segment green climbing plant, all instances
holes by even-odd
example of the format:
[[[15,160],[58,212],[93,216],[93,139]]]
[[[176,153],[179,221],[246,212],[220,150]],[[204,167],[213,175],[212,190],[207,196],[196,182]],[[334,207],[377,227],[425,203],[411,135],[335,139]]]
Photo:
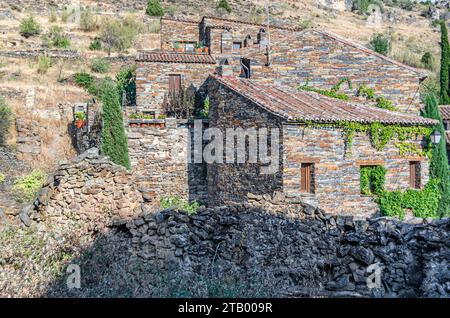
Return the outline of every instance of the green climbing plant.
[[[385,178],[387,171],[383,166],[364,166],[366,167],[361,167],[360,172],[360,186],[361,194],[368,195],[378,195],[384,191]]]

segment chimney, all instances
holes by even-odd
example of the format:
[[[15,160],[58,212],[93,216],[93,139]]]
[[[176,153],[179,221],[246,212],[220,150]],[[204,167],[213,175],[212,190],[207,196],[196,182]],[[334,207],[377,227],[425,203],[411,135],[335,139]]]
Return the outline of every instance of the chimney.
[[[224,54],[228,53],[232,53],[233,43],[232,34],[229,29],[228,31],[227,29],[223,31],[221,35],[221,53]]]
[[[218,68],[218,72],[219,76],[233,76],[233,66],[231,65],[230,64],[228,59],[225,59],[220,65]]]

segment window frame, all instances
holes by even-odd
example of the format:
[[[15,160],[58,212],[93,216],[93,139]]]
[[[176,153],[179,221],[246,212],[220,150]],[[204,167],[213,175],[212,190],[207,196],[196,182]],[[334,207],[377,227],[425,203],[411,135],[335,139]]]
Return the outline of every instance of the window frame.
[[[315,194],[316,190],[316,186],[315,181],[316,178],[315,173],[315,163],[313,162],[302,162],[300,168],[300,192],[304,194]]]

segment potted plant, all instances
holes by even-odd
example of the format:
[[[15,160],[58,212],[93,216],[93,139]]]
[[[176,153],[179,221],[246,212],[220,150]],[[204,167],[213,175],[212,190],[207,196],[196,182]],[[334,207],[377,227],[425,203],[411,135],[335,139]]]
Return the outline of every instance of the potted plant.
[[[199,43],[197,43],[195,47],[195,52],[197,53],[201,53],[202,51],[202,45]]]
[[[205,53],[209,53],[209,47],[205,46],[204,48],[203,46],[203,52]]]
[[[86,119],[86,116],[85,112],[79,111],[80,112],[75,112],[75,124],[77,129],[78,129],[82,128],[84,124]]]
[[[173,51],[179,51],[180,47],[180,46],[178,42],[174,42],[173,47]]]

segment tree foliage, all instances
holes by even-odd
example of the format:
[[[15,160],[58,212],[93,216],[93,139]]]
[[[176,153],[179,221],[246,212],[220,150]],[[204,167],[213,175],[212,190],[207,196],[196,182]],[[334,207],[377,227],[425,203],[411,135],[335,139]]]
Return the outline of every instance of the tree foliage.
[[[146,13],[147,15],[151,16],[155,16],[157,17],[162,16],[164,15],[164,11],[161,5],[159,0],[148,0],[147,4]]]
[[[430,177],[436,179],[440,180],[439,188],[441,195],[441,199],[439,205],[439,211],[441,215],[450,215],[450,180],[448,162],[446,148],[445,131],[439,111],[437,99],[434,95],[429,93],[425,97],[425,107],[423,113],[424,117],[435,119],[439,121],[439,123],[435,128],[441,133],[442,137],[439,145],[434,145],[432,151],[432,156],[430,164]]]
[[[115,163],[130,169],[130,163],[127,139],[124,128],[123,115],[120,103],[119,102],[119,97],[117,87],[112,80],[102,82],[102,88],[100,94],[103,106],[103,118],[102,141],[101,149],[103,154],[110,157],[111,160]]]
[[[116,82],[120,100],[122,101],[123,94],[125,93],[126,101],[126,105],[136,105],[136,69],[133,65],[129,67],[124,67],[120,69],[116,76]]]
[[[441,22],[441,57],[440,80],[440,104],[450,104],[449,81],[449,57],[450,51],[448,39],[448,35],[447,28],[445,22]]]

